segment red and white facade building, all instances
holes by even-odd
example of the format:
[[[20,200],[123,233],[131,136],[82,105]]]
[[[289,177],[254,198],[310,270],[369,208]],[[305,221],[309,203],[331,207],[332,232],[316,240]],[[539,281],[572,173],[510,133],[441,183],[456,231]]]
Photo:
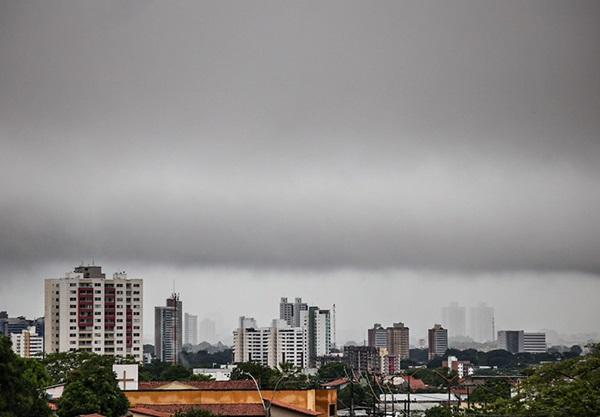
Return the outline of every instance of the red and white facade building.
[[[124,272],[114,274],[112,278],[107,279],[99,266],[79,266],[72,272],[66,273],[63,278],[45,279],[45,352],[49,353],[79,350],[105,355],[118,356],[132,356],[139,361],[143,361],[143,279],[129,279]]]

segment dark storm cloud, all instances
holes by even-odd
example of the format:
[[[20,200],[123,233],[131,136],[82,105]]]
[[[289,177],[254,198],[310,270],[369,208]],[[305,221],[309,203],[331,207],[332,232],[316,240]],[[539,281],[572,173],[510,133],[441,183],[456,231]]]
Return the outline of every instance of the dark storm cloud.
[[[336,3],[226,2],[145,2],[3,1],[0,10],[0,262],[21,264],[96,257],[114,260],[184,264],[305,268],[341,267],[360,268],[402,267],[446,269],[575,269],[599,272],[600,222],[600,42],[600,2],[344,2]]]

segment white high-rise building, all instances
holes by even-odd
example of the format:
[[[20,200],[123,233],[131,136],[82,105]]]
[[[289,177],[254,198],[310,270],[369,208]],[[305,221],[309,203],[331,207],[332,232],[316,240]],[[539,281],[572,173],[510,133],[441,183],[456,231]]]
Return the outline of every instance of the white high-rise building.
[[[331,318],[329,310],[321,310],[317,307],[312,306],[300,312],[300,327],[306,330],[308,341],[308,352],[309,366],[314,367],[316,362],[316,358],[329,355],[331,351]]]
[[[29,327],[28,329],[24,329],[19,333],[14,333],[10,334],[12,345],[12,350],[21,357],[27,358],[39,356],[43,355],[44,351],[44,338],[36,333],[36,327]]]
[[[49,353],[81,350],[104,355],[121,356],[130,355],[142,363],[143,357],[143,279],[129,279],[124,272],[114,274],[112,279],[106,278],[100,266],[79,266],[71,273],[66,273],[63,278],[45,279],[45,352]]]
[[[493,307],[488,306],[484,303],[479,303],[478,305],[470,308],[470,335],[473,340],[477,342],[490,342],[495,340],[496,333],[495,332],[494,311]]]
[[[198,316],[186,313],[185,312],[184,319],[184,344],[198,345]]]
[[[301,368],[307,368],[308,350],[307,337],[305,329],[291,326],[283,319],[273,320],[271,327],[258,327],[254,318],[240,317],[238,328],[233,332],[234,348],[234,359],[235,363],[246,362],[255,362],[265,366],[276,367],[281,363],[289,363]]]
[[[183,325],[182,321],[183,317],[183,306],[178,294],[173,294],[166,301],[166,306],[155,306],[155,358],[163,362],[174,363],[179,363],[180,353],[182,349],[183,331]]]

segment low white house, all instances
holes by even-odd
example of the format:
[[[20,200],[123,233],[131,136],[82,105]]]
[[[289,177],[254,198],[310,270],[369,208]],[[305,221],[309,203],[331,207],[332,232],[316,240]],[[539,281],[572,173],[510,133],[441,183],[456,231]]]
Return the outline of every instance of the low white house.
[[[231,377],[231,373],[236,367],[236,365],[221,365],[221,368],[193,368],[193,375],[206,375],[212,377],[216,381],[229,381]]]

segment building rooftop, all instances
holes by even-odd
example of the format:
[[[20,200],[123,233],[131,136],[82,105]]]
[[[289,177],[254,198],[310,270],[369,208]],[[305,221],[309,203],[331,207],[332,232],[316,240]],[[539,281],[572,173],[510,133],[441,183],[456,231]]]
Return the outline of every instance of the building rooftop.
[[[250,380],[234,380],[230,381],[149,381],[139,382],[138,390],[184,390],[188,389],[207,390],[256,390],[254,383]]]

